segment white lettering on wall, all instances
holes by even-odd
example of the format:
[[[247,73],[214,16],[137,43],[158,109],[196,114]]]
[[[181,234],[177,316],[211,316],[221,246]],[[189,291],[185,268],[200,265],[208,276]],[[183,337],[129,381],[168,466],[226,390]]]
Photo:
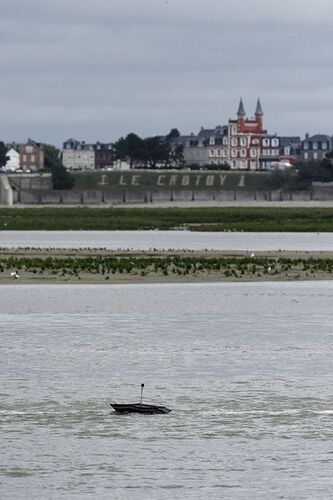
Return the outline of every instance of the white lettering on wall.
[[[136,186],[140,185],[140,175],[133,175],[132,180],[132,185]]]
[[[227,175],[220,175],[222,174],[219,175],[220,181],[220,185],[223,186],[225,181],[227,177]]]
[[[206,179],[206,186],[212,186],[214,185],[215,175],[208,175]]]
[[[202,175],[197,175],[196,174],[195,179],[196,177],[195,186],[199,186],[201,178],[202,178]]]
[[[238,187],[245,187],[245,176],[243,175],[241,175],[238,185]]]
[[[169,186],[175,185],[177,184],[178,176],[179,175],[171,175],[169,183]]]
[[[120,176],[119,185],[126,186],[127,184],[126,180],[125,180],[123,175]]]
[[[160,186],[164,186],[164,182],[163,180],[165,177],[165,175],[159,175],[157,179],[157,185]]]
[[[181,185],[184,186],[188,186],[190,183],[190,179],[189,175],[184,175],[182,176]]]
[[[104,173],[101,177],[99,184],[100,185],[106,185],[108,184],[108,180],[106,175]]]

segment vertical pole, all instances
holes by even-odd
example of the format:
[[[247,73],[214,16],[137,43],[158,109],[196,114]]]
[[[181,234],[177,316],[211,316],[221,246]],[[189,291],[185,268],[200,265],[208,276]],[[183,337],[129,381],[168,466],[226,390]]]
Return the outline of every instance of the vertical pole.
[[[142,404],[143,395],[143,391],[144,385],[142,382],[141,387],[141,391],[140,404]]]

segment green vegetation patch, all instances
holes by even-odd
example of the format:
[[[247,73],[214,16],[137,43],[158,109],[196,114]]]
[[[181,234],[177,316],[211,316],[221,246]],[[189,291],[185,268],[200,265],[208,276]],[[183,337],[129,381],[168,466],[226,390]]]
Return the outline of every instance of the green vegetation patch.
[[[197,276],[203,273],[213,273],[216,277],[227,278],[246,278],[267,276],[278,277],[292,277],[296,278],[301,276],[320,276],[331,274],[333,269],[333,259],[321,259],[315,258],[301,259],[256,257],[199,257],[193,256],[137,257],[132,255],[128,257],[93,256],[85,257],[9,257],[0,259],[0,273],[7,273],[15,268],[19,273],[26,272],[41,275],[45,273],[53,275],[75,277],[79,278],[83,274],[103,275],[107,280],[114,274],[128,274],[144,276],[157,274],[167,276],[177,275],[181,276],[192,275]]]
[[[105,208],[74,207],[72,208],[6,208],[0,209],[0,230],[133,230],[156,229],[164,230],[181,228],[199,231],[252,231],[279,232],[284,231],[297,232],[301,231],[310,232],[333,232],[333,208],[235,208],[231,207],[223,208]]]

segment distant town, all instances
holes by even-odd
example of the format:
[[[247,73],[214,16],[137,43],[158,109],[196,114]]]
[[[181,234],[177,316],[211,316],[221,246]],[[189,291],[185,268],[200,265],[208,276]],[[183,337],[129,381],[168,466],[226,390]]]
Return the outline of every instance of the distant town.
[[[105,143],[99,142],[91,143],[71,138],[65,141],[61,150],[56,151],[63,167],[69,171],[116,170],[128,170],[134,168],[180,168],[203,169],[208,168],[220,170],[268,171],[277,168],[286,169],[302,161],[322,161],[333,148],[333,139],[331,135],[325,134],[306,135],[305,137],[271,134],[264,128],[263,111],[259,98],[252,117],[248,118],[241,98],[235,118],[230,118],[226,125],[219,125],[210,129],[201,128],[197,134],[181,135],[177,129],[172,129],[168,135],[143,138],[131,133],[115,142]],[[2,172],[17,173],[34,173],[44,169],[48,146],[29,138],[25,144],[2,144],[4,149],[0,166]]]

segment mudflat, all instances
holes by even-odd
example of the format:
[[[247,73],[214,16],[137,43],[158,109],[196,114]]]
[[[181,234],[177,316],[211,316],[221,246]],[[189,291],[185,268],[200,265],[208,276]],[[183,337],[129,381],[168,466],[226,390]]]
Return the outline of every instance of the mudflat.
[[[9,248],[0,250],[0,284],[105,284],[172,283],[281,281],[331,280],[333,275],[333,251],[264,251],[253,253],[246,251],[190,251],[186,250],[174,251],[115,251],[103,249],[55,249]],[[10,275],[17,270],[18,279]]]

